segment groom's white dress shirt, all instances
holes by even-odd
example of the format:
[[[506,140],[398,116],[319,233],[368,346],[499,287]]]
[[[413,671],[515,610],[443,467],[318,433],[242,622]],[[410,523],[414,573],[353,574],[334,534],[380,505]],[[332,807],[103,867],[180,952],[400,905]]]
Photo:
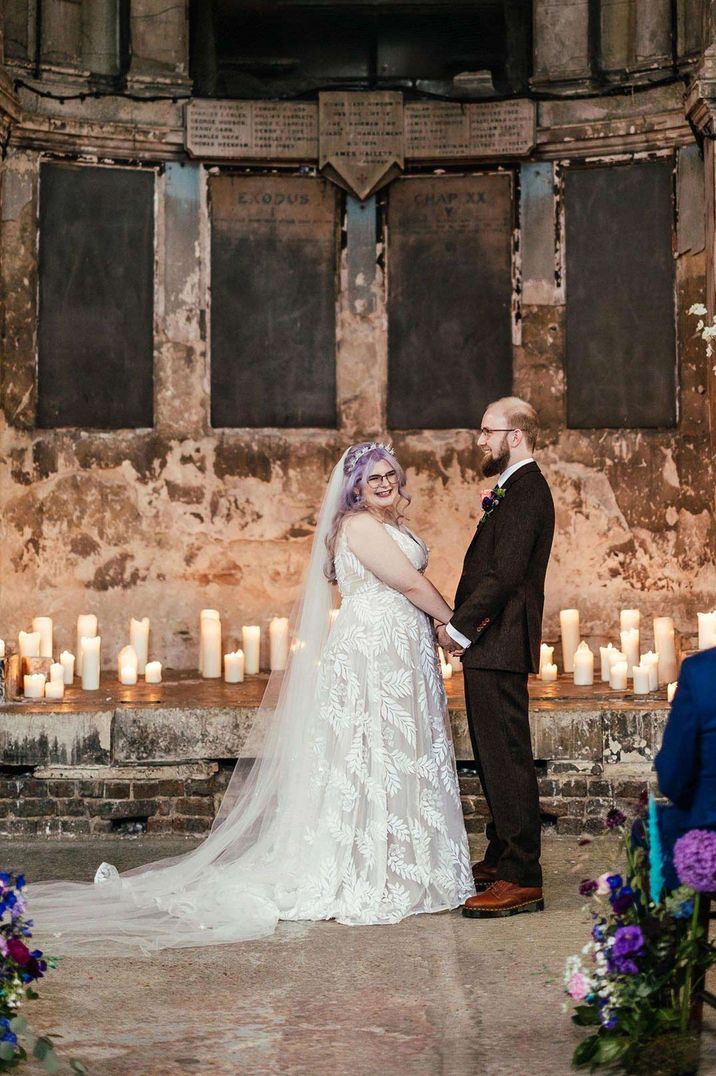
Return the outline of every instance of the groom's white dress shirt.
[[[532,457],[527,458],[511,465],[500,474],[497,480],[495,488],[502,487],[506,482],[510,476],[523,466],[534,461]],[[455,629],[451,623],[446,623],[446,632],[457,642],[466,649],[471,645],[471,641]]]

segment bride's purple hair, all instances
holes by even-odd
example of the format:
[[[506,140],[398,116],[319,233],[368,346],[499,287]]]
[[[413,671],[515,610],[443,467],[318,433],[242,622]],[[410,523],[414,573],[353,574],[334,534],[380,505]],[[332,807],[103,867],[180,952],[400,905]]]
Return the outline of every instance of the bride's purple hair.
[[[336,582],[335,565],[335,550],[338,534],[345,517],[350,514],[366,510],[363,493],[367,478],[374,464],[381,460],[388,462],[398,475],[398,506],[403,501],[407,507],[411,499],[406,490],[406,477],[403,469],[392,452],[384,445],[373,442],[362,442],[350,447],[345,459],[343,469],[344,477],[339,496],[338,506],[326,539],[327,556],[324,573],[330,582]]]

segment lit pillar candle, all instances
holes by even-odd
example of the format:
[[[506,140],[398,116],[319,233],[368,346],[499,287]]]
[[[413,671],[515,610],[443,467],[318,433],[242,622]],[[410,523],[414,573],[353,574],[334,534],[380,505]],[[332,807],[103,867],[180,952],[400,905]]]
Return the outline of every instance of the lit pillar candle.
[[[560,621],[564,671],[568,673],[574,672],[574,655],[580,643],[580,631],[579,612],[575,609],[560,610]]]
[[[220,678],[222,673],[222,627],[220,619],[209,617],[203,617],[200,624],[201,638],[201,659],[200,664],[202,678]]]
[[[450,663],[453,673],[462,671],[463,665],[460,657],[457,653],[453,652],[450,656]]]
[[[145,682],[148,684],[158,684],[162,682],[162,665],[160,661],[152,661],[146,663],[145,670]]]
[[[32,625],[33,632],[38,632],[40,636],[40,645],[39,656],[44,657],[52,657],[53,653],[53,620],[49,617],[42,616],[33,618]]]
[[[654,617],[654,631],[655,649],[658,656],[658,676],[660,684],[664,684],[676,679],[678,672],[678,666],[676,654],[674,623],[672,617]]]
[[[238,683],[243,682],[245,670],[244,652],[239,649],[224,655],[224,679],[226,683]]]
[[[49,700],[62,700],[64,697],[64,682],[60,680],[46,682],[44,689],[44,697]]]
[[[620,630],[623,631],[636,628],[636,629],[640,629],[640,611],[635,609],[626,609],[620,611]]]
[[[286,617],[276,617],[271,620],[269,627],[270,651],[270,671],[280,671],[286,668],[288,652],[288,633],[289,623]]]
[[[541,679],[546,682],[553,682],[557,680],[557,665],[546,663],[542,668],[541,675]]]
[[[625,690],[627,686],[627,664],[625,660],[612,662],[610,670],[610,687],[614,690]]]
[[[611,654],[616,651],[611,642],[606,647],[600,646],[601,678],[602,682],[609,682],[610,674]]]
[[[621,643],[621,649],[625,656],[628,668],[628,675],[631,679],[633,666],[640,664],[640,633],[639,628],[635,627],[624,629],[620,633]]]
[[[40,632],[28,632],[20,631],[18,638],[18,649],[20,657],[40,657]]]
[[[574,659],[574,684],[577,686],[589,686],[593,684],[594,680],[594,654],[591,650],[586,642],[582,641],[575,652]]]
[[[60,656],[60,664],[62,665],[64,674],[64,684],[70,687],[73,683],[75,660],[75,656],[71,653],[67,651],[63,651]]]
[[[215,620],[220,622],[220,615],[218,610],[212,609],[203,609],[200,614],[200,637],[199,660],[199,671],[203,676],[203,650],[202,645],[201,629],[205,620]]]
[[[669,682],[667,685],[667,701],[672,704],[677,688],[677,682]]]
[[[641,665],[647,669],[649,674],[649,691],[655,691],[658,687],[658,657],[656,653],[650,651],[641,656]]]
[[[646,694],[650,691],[649,682],[649,677],[650,671],[648,667],[643,665],[633,667],[634,695]]]
[[[51,664],[50,669],[50,682],[61,683],[64,685],[64,666],[59,662]]]
[[[446,661],[445,654],[441,646],[438,649],[440,664],[443,680],[451,679],[453,671],[450,663]]]
[[[87,690],[98,690],[100,682],[100,658],[101,636],[85,637],[83,636],[80,641],[82,660],[82,689]]]
[[[259,672],[260,658],[260,626],[252,625],[242,627],[243,650],[245,657],[245,672],[249,675],[254,675]]]
[[[120,650],[118,657],[118,678],[120,683],[124,685],[136,685],[138,677],[138,658],[135,648],[131,645],[127,645]]]
[[[540,648],[539,669],[539,678],[542,678],[542,670],[544,665],[552,663],[553,657],[554,647],[546,644],[542,643]]]
[[[46,677],[40,673],[34,674],[25,674],[23,678],[23,693],[26,699],[40,699],[44,697],[44,692]]]
[[[701,612],[697,613],[698,623],[698,649],[703,650],[716,646],[716,611],[704,613]]]
[[[77,625],[76,669],[78,677],[82,675],[82,668],[83,656],[81,644],[82,638],[97,637],[98,623],[96,615],[92,614],[82,614],[78,616]]]
[[[150,622],[148,616],[138,620],[130,617],[130,644],[135,650],[137,661],[137,674],[143,676],[148,659],[149,638]]]

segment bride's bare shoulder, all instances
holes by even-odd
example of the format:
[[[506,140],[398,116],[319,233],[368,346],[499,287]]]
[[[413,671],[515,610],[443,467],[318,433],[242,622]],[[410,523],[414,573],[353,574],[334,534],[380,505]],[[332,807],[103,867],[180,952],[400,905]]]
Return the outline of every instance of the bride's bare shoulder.
[[[340,532],[346,537],[348,541],[374,538],[379,533],[384,531],[383,525],[367,511],[358,511],[350,514],[342,521]]]

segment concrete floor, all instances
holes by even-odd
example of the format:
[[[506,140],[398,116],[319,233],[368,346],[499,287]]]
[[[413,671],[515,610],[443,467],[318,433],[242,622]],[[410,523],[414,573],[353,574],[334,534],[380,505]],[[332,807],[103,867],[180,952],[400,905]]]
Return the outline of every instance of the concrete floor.
[[[35,1031],[54,1033],[63,1056],[79,1058],[95,1076],[171,1076],[184,1073],[386,1076],[471,1076],[568,1076],[572,1051],[581,1036],[561,1009],[563,960],[587,941],[588,925],[576,887],[577,880],[613,866],[614,847],[604,843],[578,850],[573,838],[547,837],[544,856],[547,912],[487,922],[464,919],[459,912],[412,918],[396,926],[349,928],[330,923],[281,925],[272,939],[238,945],[163,952],[151,959],[115,959],[90,966],[85,960],[68,958],[41,984],[41,999],[24,1007]],[[191,847],[188,842],[156,838],[63,842],[14,842],[4,849],[4,865],[24,870],[30,881],[54,877],[89,879],[102,858],[125,868]],[[706,1035],[703,1073],[716,1073],[714,1037]]]

